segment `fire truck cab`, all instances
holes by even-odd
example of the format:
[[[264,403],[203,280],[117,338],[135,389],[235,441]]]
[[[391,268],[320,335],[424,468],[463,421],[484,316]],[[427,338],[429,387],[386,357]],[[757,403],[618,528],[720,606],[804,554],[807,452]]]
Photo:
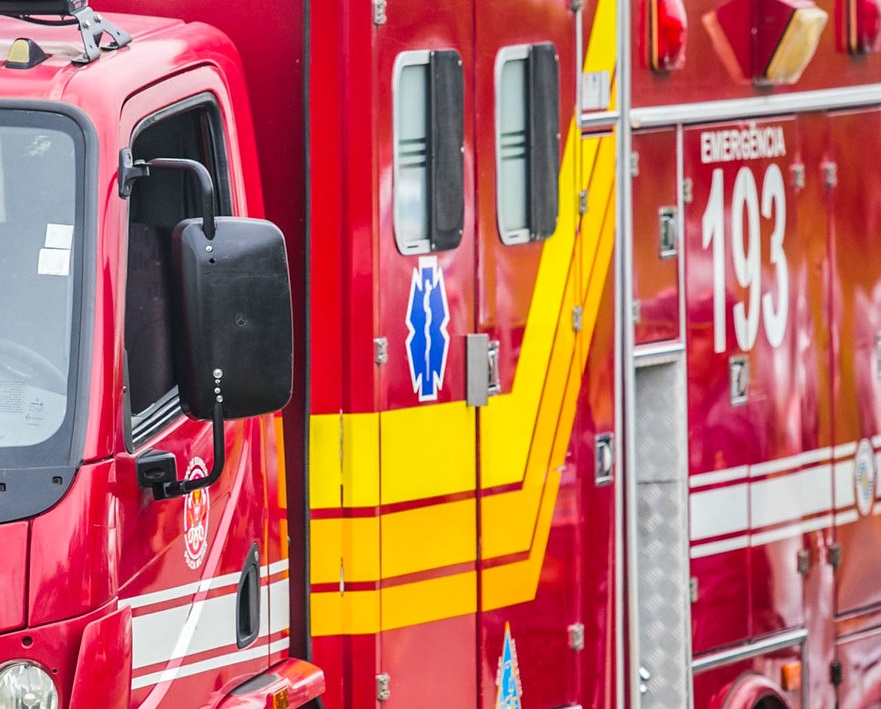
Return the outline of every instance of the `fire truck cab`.
[[[0,525],[5,560],[0,575],[0,704],[4,707],[176,705],[219,701],[239,686],[228,706],[264,706],[267,696],[297,707],[323,690],[323,675],[316,667],[290,657],[287,543],[279,419],[271,415],[291,397],[291,303],[284,238],[275,226],[262,220],[263,207],[246,86],[235,49],[225,35],[206,25],[134,16],[113,22],[77,2],[73,25],[58,27],[3,17],[0,142],[3,299]],[[71,14],[67,3],[7,3],[0,11],[42,16]]]

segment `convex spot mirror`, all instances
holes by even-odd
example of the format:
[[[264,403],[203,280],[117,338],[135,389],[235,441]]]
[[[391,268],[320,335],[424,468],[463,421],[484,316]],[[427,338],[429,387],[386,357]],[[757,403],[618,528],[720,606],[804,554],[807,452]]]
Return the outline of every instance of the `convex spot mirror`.
[[[292,390],[293,362],[291,296],[284,237],[275,224],[261,220],[218,216],[215,236],[210,240],[204,232],[202,219],[187,219],[177,224],[172,237],[172,258],[176,312],[177,362],[181,408],[193,419],[212,420],[216,403],[222,403],[223,419],[236,419],[278,411],[289,401]]]

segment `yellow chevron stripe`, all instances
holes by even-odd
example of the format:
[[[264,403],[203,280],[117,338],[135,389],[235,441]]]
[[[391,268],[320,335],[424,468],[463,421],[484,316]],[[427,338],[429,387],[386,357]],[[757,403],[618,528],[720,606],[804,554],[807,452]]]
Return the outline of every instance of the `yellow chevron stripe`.
[[[476,464],[474,452],[476,441],[474,409],[467,407],[464,401],[388,411],[380,413],[382,476],[381,501],[383,505],[442,496],[476,489]],[[415,468],[413,451],[419,451],[419,465]]]

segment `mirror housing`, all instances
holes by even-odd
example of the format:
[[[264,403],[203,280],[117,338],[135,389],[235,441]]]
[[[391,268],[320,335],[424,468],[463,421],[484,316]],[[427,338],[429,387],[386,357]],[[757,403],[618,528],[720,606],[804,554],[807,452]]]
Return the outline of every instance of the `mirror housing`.
[[[183,411],[192,418],[213,421],[216,417],[215,404],[221,404],[223,420],[266,414],[283,408],[291,398],[293,369],[291,294],[284,238],[280,230],[269,221],[232,217],[217,217],[214,238],[207,236],[201,219],[187,219],[177,225],[172,236],[172,266],[176,307],[175,332],[180,400]]]

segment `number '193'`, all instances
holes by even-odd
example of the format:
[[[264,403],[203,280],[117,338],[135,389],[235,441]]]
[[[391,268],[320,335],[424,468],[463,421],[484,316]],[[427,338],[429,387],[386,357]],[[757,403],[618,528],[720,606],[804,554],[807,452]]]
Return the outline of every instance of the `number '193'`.
[[[786,329],[788,314],[788,267],[783,247],[786,225],[786,205],[784,183],[780,168],[773,163],[766,168],[762,182],[760,210],[756,180],[750,167],[742,166],[736,176],[732,193],[730,242],[735,276],[738,285],[747,291],[745,300],[732,305],[734,328],[738,346],[743,351],[750,351],[756,342],[761,319],[769,343],[775,348],[782,343]],[[714,351],[718,353],[726,351],[726,271],[724,203],[725,186],[723,169],[717,168],[713,171],[710,195],[702,220],[702,244],[705,249],[712,247]],[[773,219],[773,228],[770,238],[770,262],[776,271],[776,295],[762,291],[761,236],[760,214],[763,219]]]

